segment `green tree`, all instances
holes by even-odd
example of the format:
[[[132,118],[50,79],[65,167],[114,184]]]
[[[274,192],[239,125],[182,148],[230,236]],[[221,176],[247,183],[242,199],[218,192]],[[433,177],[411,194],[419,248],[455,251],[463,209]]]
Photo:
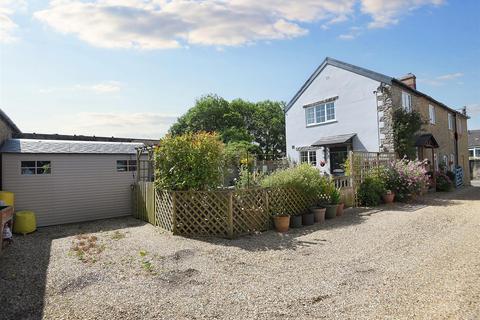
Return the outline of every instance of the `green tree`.
[[[218,132],[222,140],[227,144],[236,143],[233,148],[238,150],[242,146],[256,146],[246,148],[251,152],[254,150],[262,155],[276,158],[285,151],[285,125],[283,108],[284,104],[280,102],[265,101],[256,103],[249,102],[241,99],[235,99],[230,102],[216,95],[207,95],[197,100],[194,107],[190,109],[170,128],[170,132],[173,136],[187,133],[204,131],[209,132]]]

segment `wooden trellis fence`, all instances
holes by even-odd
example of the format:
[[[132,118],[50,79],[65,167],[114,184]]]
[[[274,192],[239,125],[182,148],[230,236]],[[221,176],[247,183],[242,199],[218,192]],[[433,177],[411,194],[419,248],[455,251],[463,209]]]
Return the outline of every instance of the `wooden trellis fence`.
[[[261,188],[241,190],[195,191],[173,191],[155,190],[152,182],[140,182],[133,186],[134,192],[134,204],[133,213],[134,217],[141,219],[178,235],[191,236],[203,236],[234,237],[259,231],[264,231],[272,228],[272,214],[276,212],[287,213],[292,215],[304,212],[313,204],[313,200],[306,197],[301,193],[293,189],[269,189]]]
[[[351,176],[353,191],[355,199],[355,204],[358,205],[357,190],[358,188],[370,171],[382,166],[386,166],[396,159],[396,153],[376,152],[362,152],[356,151],[349,153],[349,158],[351,170]]]

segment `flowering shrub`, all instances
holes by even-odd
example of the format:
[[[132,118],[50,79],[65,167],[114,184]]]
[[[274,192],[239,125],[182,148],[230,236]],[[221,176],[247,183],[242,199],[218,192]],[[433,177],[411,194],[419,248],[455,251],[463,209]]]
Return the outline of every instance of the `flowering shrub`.
[[[391,170],[395,172],[390,172],[388,176],[389,178],[387,183],[391,190],[395,192],[397,199],[403,200],[413,195],[419,194],[428,186],[429,180],[426,168],[426,163],[423,161],[402,159],[394,161],[391,165]]]

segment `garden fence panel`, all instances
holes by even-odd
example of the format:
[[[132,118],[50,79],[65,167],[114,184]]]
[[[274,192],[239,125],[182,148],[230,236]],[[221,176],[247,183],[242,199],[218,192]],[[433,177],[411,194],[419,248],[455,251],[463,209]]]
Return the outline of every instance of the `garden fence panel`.
[[[349,159],[351,168],[352,186],[354,191],[355,197],[355,205],[358,205],[358,198],[357,194],[358,188],[370,171],[390,164],[390,163],[396,159],[396,153],[378,152],[367,152],[356,151],[350,152]]]

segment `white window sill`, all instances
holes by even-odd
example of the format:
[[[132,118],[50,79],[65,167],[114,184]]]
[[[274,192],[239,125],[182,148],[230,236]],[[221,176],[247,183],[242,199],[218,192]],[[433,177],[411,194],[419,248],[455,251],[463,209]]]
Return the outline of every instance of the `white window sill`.
[[[319,123],[307,124],[306,126],[307,128],[310,127],[320,126],[329,124],[334,123],[338,122],[337,121],[335,118],[334,120],[330,120],[325,122]]]

